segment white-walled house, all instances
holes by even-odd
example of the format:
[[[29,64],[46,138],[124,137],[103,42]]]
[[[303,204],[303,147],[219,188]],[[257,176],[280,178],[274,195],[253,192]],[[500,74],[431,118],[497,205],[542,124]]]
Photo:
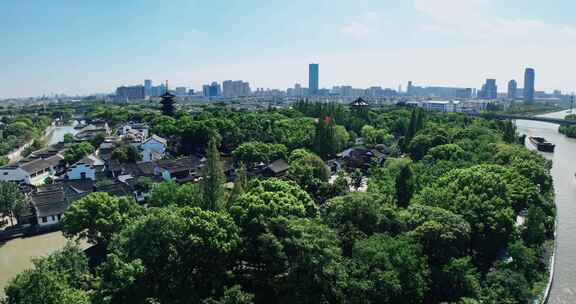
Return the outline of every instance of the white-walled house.
[[[51,186],[40,190],[30,196],[31,203],[35,214],[38,226],[44,227],[56,224],[60,222],[68,206],[65,194],[61,186]]]
[[[167,143],[166,139],[156,135],[152,135],[151,137],[147,139],[139,146],[141,153],[143,162],[149,162],[161,159],[164,157],[167,147]]]
[[[19,183],[23,183],[36,186],[44,184],[46,178],[54,176],[63,159],[61,155],[57,154],[45,159],[40,158],[0,167],[0,181],[6,181]]]
[[[97,180],[96,179],[96,170],[94,166],[87,163],[82,162],[78,162],[68,168],[66,174],[66,178],[70,180],[85,179]]]
[[[134,135],[139,134],[144,138],[148,138],[149,134],[149,129],[148,125],[139,123],[129,122],[119,128],[119,132],[121,136],[127,135],[131,133]]]
[[[96,173],[98,169],[104,167],[104,162],[96,156],[92,155],[88,155],[73,165],[68,168],[66,172],[66,178],[69,180],[90,179],[96,181]]]

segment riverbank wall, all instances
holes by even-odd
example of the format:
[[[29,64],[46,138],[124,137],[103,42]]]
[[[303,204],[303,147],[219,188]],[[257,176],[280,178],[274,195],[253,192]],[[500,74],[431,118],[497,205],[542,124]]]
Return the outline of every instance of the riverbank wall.
[[[8,159],[10,164],[17,162],[23,158],[22,153],[33,144],[34,140],[34,139],[27,142],[26,143],[15,150],[6,155]],[[42,136],[41,135],[40,139],[43,140],[50,136],[52,132],[56,129],[56,128],[54,121],[50,126],[45,129]]]
[[[554,244],[552,250],[552,254],[550,258],[548,266],[549,266],[549,275],[548,282],[546,288],[543,293],[540,303],[545,304],[547,304],[549,299],[551,290],[554,282],[555,268],[556,257],[557,247],[557,228],[558,224],[556,219],[555,223],[554,232]]]

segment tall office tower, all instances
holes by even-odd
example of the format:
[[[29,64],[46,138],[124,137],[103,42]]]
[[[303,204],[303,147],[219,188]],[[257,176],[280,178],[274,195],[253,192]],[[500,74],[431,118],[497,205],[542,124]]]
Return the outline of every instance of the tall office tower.
[[[235,94],[233,86],[233,81],[231,80],[227,80],[223,82],[222,86],[223,92],[223,96],[227,97],[231,97]]]
[[[407,87],[406,93],[409,95],[413,94],[412,93],[412,85],[413,85],[412,81],[409,81]]]
[[[152,80],[146,79],[144,82],[145,94],[148,96],[153,95],[151,94],[152,88]]]
[[[140,85],[136,86],[122,86],[117,88],[116,91],[116,97],[117,99],[122,101],[135,100],[143,100],[146,98],[144,86]]]
[[[318,94],[319,86],[319,64],[309,64],[309,94],[312,95],[316,95]]]
[[[301,85],[297,83],[294,86],[294,92],[295,96],[301,96],[305,95],[303,93],[303,89]]]
[[[511,80],[508,82],[508,86],[507,97],[510,99],[515,99],[516,94],[517,90],[517,83],[515,80]]]
[[[535,84],[535,70],[531,68],[526,68],[525,70],[524,83],[524,100],[526,103],[530,103],[534,102]]]
[[[482,87],[482,89],[478,96],[479,98],[490,99],[496,99],[497,97],[497,89],[496,80],[494,79],[487,79],[485,83]]]

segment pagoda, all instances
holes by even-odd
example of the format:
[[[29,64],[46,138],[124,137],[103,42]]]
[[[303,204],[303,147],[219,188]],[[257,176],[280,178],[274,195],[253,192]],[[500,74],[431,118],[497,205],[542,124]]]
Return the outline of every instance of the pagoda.
[[[364,108],[369,106],[368,102],[367,102],[363,99],[362,98],[358,98],[353,102],[349,105],[352,106],[354,108]]]
[[[175,106],[176,103],[175,98],[176,96],[170,93],[168,89],[168,81],[166,81],[166,90],[164,94],[160,96],[161,100],[162,101],[160,101],[162,114],[168,116],[172,117],[175,116],[175,111],[176,113]]]

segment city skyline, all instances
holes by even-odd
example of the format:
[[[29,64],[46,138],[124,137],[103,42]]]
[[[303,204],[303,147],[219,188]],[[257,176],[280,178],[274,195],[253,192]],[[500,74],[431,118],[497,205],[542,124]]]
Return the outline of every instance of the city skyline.
[[[109,1],[94,3],[78,3],[62,0],[55,0],[48,6],[35,5],[34,1],[23,3],[11,1],[0,4],[5,16],[0,22],[0,41],[6,42],[0,52],[0,98],[41,95],[50,93],[81,94],[108,92],[122,84],[141,83],[141,79],[170,79],[175,86],[186,86],[198,89],[213,80],[242,79],[256,88],[288,88],[297,83],[308,83],[306,65],[315,61],[322,65],[321,89],[344,84],[359,87],[381,86],[392,89],[410,80],[425,86],[479,87],[487,78],[496,79],[498,87],[505,88],[510,79],[522,80],[524,67],[533,67],[538,71],[537,90],[572,92],[575,86],[568,71],[576,69],[576,63],[567,60],[576,50],[576,27],[568,12],[576,5],[568,1],[556,1],[553,6],[538,1],[452,0],[427,0],[393,1],[360,0],[353,3],[298,0],[289,4],[254,1],[215,3],[175,0],[168,7],[147,1],[116,3],[114,11],[109,9]],[[323,11],[320,16],[313,11]]]

